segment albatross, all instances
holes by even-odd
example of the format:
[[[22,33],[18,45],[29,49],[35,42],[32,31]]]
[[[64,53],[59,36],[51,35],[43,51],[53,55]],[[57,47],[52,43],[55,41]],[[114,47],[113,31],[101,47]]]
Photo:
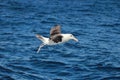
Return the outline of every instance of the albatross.
[[[64,43],[70,40],[74,40],[74,41],[78,42],[78,39],[76,38],[71,34],[62,34],[61,32],[61,28],[60,27],[62,26],[58,25],[55,25],[52,29],[51,27],[50,33],[50,37],[48,38],[38,34],[36,34],[36,37],[43,42],[39,47],[37,51],[38,54],[40,50],[43,46],[48,45],[55,45],[59,44]]]

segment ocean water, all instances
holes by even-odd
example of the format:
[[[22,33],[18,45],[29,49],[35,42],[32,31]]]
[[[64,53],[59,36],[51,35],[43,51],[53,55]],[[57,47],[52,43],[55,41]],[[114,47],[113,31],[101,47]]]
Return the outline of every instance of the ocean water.
[[[120,0],[0,0],[0,80],[120,80]],[[44,36],[49,37],[49,30],[56,24],[60,24],[61,26],[62,33],[71,33],[79,39],[79,42],[70,41],[64,44],[53,46],[46,46],[41,49],[40,53],[37,54],[36,52],[39,46],[42,42],[38,40],[35,36],[35,34],[40,34]]]

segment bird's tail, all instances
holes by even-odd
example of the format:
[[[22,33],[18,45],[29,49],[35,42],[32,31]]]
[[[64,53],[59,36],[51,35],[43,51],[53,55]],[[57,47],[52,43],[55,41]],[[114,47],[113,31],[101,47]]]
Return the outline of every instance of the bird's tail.
[[[38,34],[36,34],[36,37],[43,42],[44,42],[44,37]]]

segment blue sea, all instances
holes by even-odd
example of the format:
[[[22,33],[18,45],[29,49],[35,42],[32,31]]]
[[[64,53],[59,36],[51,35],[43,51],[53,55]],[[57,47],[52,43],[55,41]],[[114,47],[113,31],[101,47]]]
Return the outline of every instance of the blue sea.
[[[120,80],[120,0],[0,0],[0,80]],[[66,43],[54,46],[44,46],[39,53],[36,53],[39,46],[42,42],[35,37],[36,33],[42,35],[49,38],[49,32],[52,27],[57,24],[61,25],[61,29],[62,33],[70,33],[74,35],[79,41],[79,42],[72,41],[72,40]]]

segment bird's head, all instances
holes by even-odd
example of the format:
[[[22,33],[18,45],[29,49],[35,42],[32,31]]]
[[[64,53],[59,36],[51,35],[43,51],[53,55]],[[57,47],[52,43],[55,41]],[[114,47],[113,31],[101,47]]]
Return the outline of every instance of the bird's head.
[[[76,38],[74,38],[76,37],[71,34],[69,34],[69,38],[77,42],[78,42],[78,39]]]

